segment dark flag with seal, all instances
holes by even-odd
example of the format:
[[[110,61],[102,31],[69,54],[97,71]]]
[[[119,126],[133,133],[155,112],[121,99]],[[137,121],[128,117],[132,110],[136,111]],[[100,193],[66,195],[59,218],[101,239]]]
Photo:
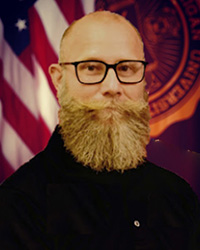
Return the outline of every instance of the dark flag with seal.
[[[142,36],[144,42],[146,59],[149,63],[146,74],[147,86],[149,93],[149,97],[151,116],[151,141],[148,147],[148,158],[152,161],[176,173],[188,181],[199,196],[200,197],[200,127],[200,27],[200,1],[176,0],[170,0],[164,1],[156,0],[114,1],[96,0],[96,9],[107,9],[122,14],[137,27]]]

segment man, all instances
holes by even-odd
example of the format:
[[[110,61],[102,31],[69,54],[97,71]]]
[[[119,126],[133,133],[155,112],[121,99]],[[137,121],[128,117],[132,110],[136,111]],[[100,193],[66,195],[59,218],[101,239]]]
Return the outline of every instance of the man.
[[[149,121],[150,117],[144,78],[146,63],[144,57],[142,40],[136,29],[124,18],[116,14],[102,11],[92,13],[73,23],[64,34],[60,46],[59,64],[50,65],[49,71],[53,82],[57,90],[60,107],[59,116],[59,124],[53,134],[45,150],[23,166],[12,176],[3,183],[0,190],[0,238],[0,246],[4,249],[123,249],[168,250],[176,249],[198,250],[200,245],[200,212],[199,203],[196,196],[186,182],[174,174],[158,167],[146,160],[146,146],[149,141]]]

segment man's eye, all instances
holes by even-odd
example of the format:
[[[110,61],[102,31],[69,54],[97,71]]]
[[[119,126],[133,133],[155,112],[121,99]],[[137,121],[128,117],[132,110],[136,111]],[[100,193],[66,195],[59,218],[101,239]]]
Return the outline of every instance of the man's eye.
[[[123,73],[130,72],[134,72],[134,68],[129,66],[130,65],[120,65],[122,66],[118,67],[118,72],[125,72]]]
[[[93,71],[98,68],[95,67],[97,66],[92,65],[88,65],[87,68],[88,71]]]
[[[85,74],[91,74],[89,75],[94,74],[92,75],[97,74],[103,74],[104,70],[104,68],[105,68],[103,64],[99,63],[91,62],[85,62],[87,63],[82,63],[81,66],[80,64],[78,69],[80,73],[81,72]]]
[[[81,70],[92,71],[96,70],[100,70],[101,69],[100,65],[96,64],[86,63],[84,63],[80,65],[79,68]]]
[[[122,65],[119,65],[117,69],[118,71],[118,72],[122,73],[133,74],[135,73],[140,69],[136,66],[138,65],[132,64],[126,64]]]
[[[120,67],[119,70],[122,71],[126,71],[130,70],[130,67],[126,66],[128,65],[124,65]]]

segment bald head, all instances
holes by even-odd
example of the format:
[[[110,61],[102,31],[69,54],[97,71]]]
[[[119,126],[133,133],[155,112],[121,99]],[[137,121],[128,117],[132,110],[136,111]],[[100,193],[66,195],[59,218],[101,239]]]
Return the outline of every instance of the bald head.
[[[126,19],[122,16],[118,14],[107,11],[96,11],[98,12],[93,12],[72,23],[65,31],[63,35],[61,40],[60,47],[59,62],[66,60],[69,57],[68,52],[71,53],[71,45],[77,44],[85,39],[86,42],[92,36],[96,36],[96,39],[101,38],[104,28],[104,33],[110,33],[108,29],[110,27],[111,30],[116,29],[116,31],[119,30],[119,38],[121,35],[126,36],[131,40],[131,36],[136,42],[143,53],[143,45],[141,37],[137,29]],[[119,27],[127,31],[122,34],[120,32]],[[96,34],[99,33],[99,36]]]

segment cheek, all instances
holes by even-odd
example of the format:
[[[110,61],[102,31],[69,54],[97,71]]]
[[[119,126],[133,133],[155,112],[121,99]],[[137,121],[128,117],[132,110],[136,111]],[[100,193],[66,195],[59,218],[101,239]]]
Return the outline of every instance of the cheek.
[[[130,99],[135,101],[138,100],[143,99],[144,97],[144,85],[139,83],[140,84],[132,85],[124,86],[124,92],[126,96]]]
[[[69,84],[69,89],[68,87],[69,93],[70,95],[81,100],[85,100],[90,98],[94,96],[98,91],[98,87],[99,89],[98,85],[86,85],[78,83],[74,83],[73,85],[71,84]]]

